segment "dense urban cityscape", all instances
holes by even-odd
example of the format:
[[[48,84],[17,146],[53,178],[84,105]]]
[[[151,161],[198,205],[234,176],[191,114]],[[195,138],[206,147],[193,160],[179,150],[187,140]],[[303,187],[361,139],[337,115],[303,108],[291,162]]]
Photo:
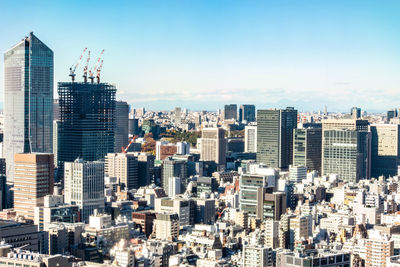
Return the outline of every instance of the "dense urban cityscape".
[[[103,58],[90,59],[90,52],[86,47],[77,61],[69,70],[69,81],[57,81],[57,95],[53,94],[54,53],[33,32],[4,53],[5,88],[4,109],[1,120],[2,134],[0,220],[0,266],[204,266],[400,266],[400,229],[400,167],[400,109],[390,109],[384,114],[369,114],[357,107],[351,107],[347,113],[329,112],[327,108],[318,112],[298,112],[294,107],[257,109],[251,104],[228,104],[216,111],[196,111],[178,107],[171,111],[147,110],[143,107],[133,107],[123,100],[115,100],[118,87],[101,79]]]

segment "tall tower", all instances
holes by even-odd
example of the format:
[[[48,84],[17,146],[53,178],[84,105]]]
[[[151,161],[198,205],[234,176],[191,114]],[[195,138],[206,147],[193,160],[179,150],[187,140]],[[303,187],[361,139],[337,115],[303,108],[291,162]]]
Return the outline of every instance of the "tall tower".
[[[44,44],[32,33],[30,34],[9,50],[5,52],[4,57],[5,88],[4,107],[4,154],[7,164],[7,180],[12,182],[14,178],[14,154],[34,152],[52,153],[52,148],[53,100],[53,51]]]
[[[297,126],[297,110],[291,107],[284,109],[257,110],[257,162],[266,164],[268,167],[275,168],[282,168],[286,169],[292,163],[293,151],[293,131]]]
[[[18,215],[21,215],[28,219],[34,220],[34,207],[43,206],[43,197],[53,193],[54,173],[54,161],[53,154],[37,153],[28,153],[26,154],[16,154],[15,157],[14,197],[14,209]]]
[[[129,141],[128,139],[129,135],[129,106],[127,102],[121,101],[116,101],[115,112],[115,133],[114,148],[114,152],[118,153],[121,152],[121,148],[127,146]]]
[[[201,161],[214,161],[217,165],[221,165],[225,166],[226,162],[226,149],[225,130],[221,128],[204,128],[202,131],[201,144],[200,151]]]
[[[59,101],[60,109],[60,122],[58,126],[58,167],[62,169],[64,162],[71,162],[78,158],[88,161],[94,161],[104,159],[105,155],[114,151],[115,127],[115,100],[116,88],[112,85],[105,83],[89,83],[63,82],[58,84]]]
[[[65,169],[64,180],[64,186],[65,184],[64,193],[65,203],[78,205],[81,210],[81,217],[83,222],[88,222],[89,216],[93,214],[94,210],[96,209],[100,212],[104,212],[104,162],[99,161],[87,162],[77,158],[74,162],[65,162],[64,171]]]

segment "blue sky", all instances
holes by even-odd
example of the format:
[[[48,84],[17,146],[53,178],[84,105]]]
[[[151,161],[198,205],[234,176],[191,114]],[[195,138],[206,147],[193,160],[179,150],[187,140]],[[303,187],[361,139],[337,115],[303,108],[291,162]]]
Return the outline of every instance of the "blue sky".
[[[175,105],[194,109],[219,109],[226,103],[255,103],[258,108],[281,107],[293,105],[300,110],[307,111],[322,109],[325,104],[329,110],[347,111],[354,105],[370,111],[379,111],[400,106],[400,1],[337,0],[247,1],[222,0],[114,1],[9,1],[1,0],[0,21],[0,49],[2,53],[32,31],[55,52],[55,82],[68,80],[68,69],[76,61],[84,47],[88,47],[95,56],[104,48],[103,80],[116,84],[118,89],[117,98],[127,101],[135,107],[144,107],[156,109],[172,109]],[[0,74],[0,101],[3,101],[3,70]],[[3,69],[3,60],[0,60],[0,68]]]

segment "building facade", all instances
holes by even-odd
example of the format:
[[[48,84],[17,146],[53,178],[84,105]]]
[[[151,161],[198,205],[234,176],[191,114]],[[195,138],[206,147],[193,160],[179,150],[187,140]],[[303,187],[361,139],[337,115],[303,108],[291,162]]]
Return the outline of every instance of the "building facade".
[[[53,51],[42,42],[31,32],[27,37],[10,49],[5,52],[4,57],[4,125],[4,156],[7,162],[7,180],[12,182],[14,177],[14,155],[18,153],[27,153],[31,152],[52,153],[53,119],[53,83],[54,61]]]

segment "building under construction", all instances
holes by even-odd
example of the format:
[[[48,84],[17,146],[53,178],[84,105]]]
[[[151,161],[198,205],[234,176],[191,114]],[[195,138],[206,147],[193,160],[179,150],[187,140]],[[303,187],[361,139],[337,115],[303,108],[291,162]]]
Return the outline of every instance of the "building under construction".
[[[105,83],[95,83],[85,82],[81,83],[75,82],[59,82],[58,87],[60,114],[60,123],[58,127],[58,165],[63,172],[63,162],[71,162],[78,158],[89,161],[93,161],[103,159],[106,154],[114,151],[114,124],[115,102],[116,90],[115,86]],[[59,175],[64,175],[60,172]]]

